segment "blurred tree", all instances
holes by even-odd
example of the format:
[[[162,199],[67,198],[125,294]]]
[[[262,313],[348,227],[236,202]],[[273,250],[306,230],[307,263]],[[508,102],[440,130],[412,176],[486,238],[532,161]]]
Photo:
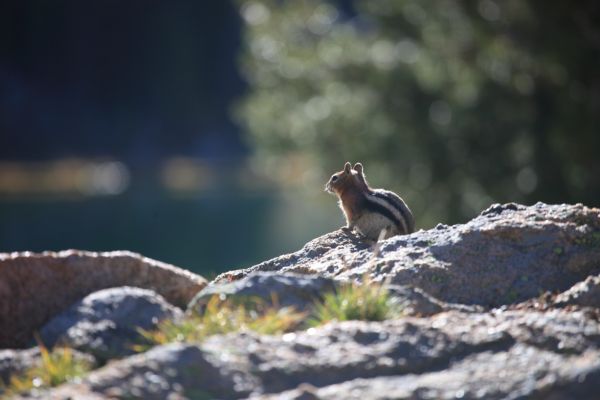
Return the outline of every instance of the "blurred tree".
[[[390,0],[355,1],[352,5],[315,0],[290,1],[256,0],[241,2],[240,10],[246,25],[242,69],[251,89],[237,109],[237,115],[248,132],[258,163],[285,172],[290,165],[320,179],[341,167],[344,160],[362,161],[372,182],[399,191],[414,210],[420,226],[464,220],[493,202],[580,202],[598,206],[600,197],[600,20],[600,3],[594,1],[562,2],[506,0],[456,1]],[[298,159],[318,168],[318,174],[290,162]]]

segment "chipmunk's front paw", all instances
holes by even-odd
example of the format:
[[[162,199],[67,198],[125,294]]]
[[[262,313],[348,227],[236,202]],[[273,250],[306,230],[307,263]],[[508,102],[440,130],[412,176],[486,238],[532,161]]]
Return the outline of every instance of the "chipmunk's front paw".
[[[348,225],[341,227],[340,230],[346,233],[352,233],[354,229],[354,227],[350,226],[346,226]]]

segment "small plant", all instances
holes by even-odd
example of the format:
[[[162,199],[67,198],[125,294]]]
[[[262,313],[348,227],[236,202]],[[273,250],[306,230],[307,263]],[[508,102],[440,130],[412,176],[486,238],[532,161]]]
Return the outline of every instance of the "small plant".
[[[235,305],[231,302],[219,300],[219,296],[213,296],[208,302],[202,315],[190,315],[178,321],[165,320],[159,324],[156,330],[149,331],[141,330],[141,334],[146,343],[135,345],[134,350],[143,352],[152,346],[174,342],[199,342],[212,335],[247,330],[253,331],[263,334],[276,334],[286,332],[298,327],[305,318],[307,314],[298,312],[291,308],[266,307],[261,301],[254,301]]]
[[[334,320],[340,321],[355,320],[380,321],[393,318],[401,315],[400,309],[392,300],[387,290],[382,284],[370,282],[367,280],[362,284],[354,283],[346,285],[334,292],[328,293],[325,295],[322,302],[316,302],[314,310],[313,317],[309,322],[310,325],[315,326]]]
[[[37,365],[32,367],[17,375],[12,375],[6,388],[6,394],[10,396],[29,391],[35,388],[44,388],[56,386],[82,376],[92,369],[92,365],[89,361],[75,357],[71,348],[56,348],[50,352],[46,347],[40,344],[41,362]]]

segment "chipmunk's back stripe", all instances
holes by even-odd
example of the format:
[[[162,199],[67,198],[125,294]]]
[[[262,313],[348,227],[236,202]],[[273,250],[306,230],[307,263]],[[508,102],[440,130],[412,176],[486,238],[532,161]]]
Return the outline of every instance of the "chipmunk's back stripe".
[[[370,199],[371,201],[366,201],[366,208],[373,212],[378,213],[383,215],[396,225],[400,230],[404,229],[403,221],[399,220],[398,218],[387,206],[380,204],[379,199]]]
[[[405,204],[401,199],[397,198],[395,194],[391,192],[382,193],[377,191],[373,191],[373,195],[387,202],[392,203],[391,205],[399,212],[402,218],[408,225],[411,218],[410,212]]]
[[[370,194],[366,195],[368,201],[366,202],[370,205],[376,206],[378,211],[392,221],[398,227],[399,231],[405,233],[409,233],[406,221],[403,218],[402,214],[396,209],[395,205],[377,196]]]
[[[410,213],[405,204],[391,192],[386,192],[384,193],[373,190],[368,196],[372,198],[373,201],[383,202],[384,206],[390,210],[390,212],[394,213],[396,218],[393,220],[399,221],[398,227],[406,234],[412,233],[413,230],[411,222],[412,221]],[[374,199],[370,196],[376,197]]]

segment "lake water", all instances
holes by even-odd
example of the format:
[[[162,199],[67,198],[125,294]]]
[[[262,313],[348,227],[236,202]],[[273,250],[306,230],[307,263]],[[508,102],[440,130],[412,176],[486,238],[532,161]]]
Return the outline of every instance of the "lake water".
[[[206,275],[211,275],[230,269],[246,267],[261,261],[300,248],[306,241],[343,225],[343,218],[335,203],[335,199],[325,194],[302,198],[295,194],[284,195],[275,191],[264,194],[222,191],[183,197],[176,196],[164,191],[145,188],[127,191],[115,196],[60,198],[0,198],[0,252],[59,250],[72,248],[99,251],[126,249]]]

